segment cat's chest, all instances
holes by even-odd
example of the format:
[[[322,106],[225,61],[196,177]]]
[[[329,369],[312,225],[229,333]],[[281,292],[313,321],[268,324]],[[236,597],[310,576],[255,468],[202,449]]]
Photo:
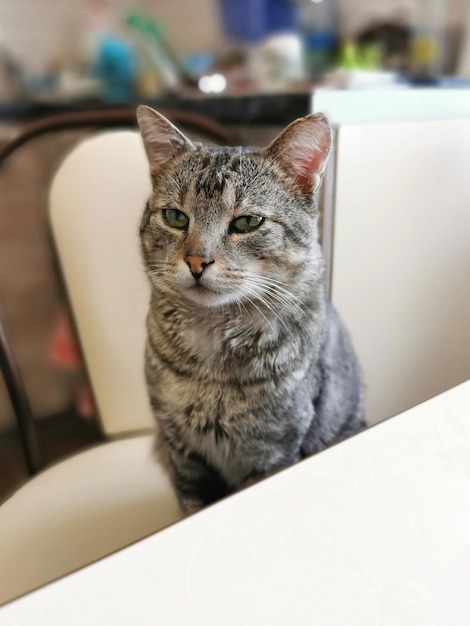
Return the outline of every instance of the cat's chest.
[[[186,329],[182,334],[182,342],[185,349],[196,357],[197,361],[205,365],[214,364],[219,361],[221,356],[224,352],[224,347],[223,335],[219,330],[210,326],[202,325],[195,325]]]
[[[235,400],[234,412],[238,414],[238,419],[232,419],[228,402],[222,410],[219,402],[218,411],[225,410],[225,416],[220,413],[214,412],[213,407],[194,407],[193,415],[186,415],[186,426],[183,430],[182,436],[189,450],[195,451],[220,473],[227,483],[235,488],[243,484],[257,462],[261,451],[265,452],[265,448],[269,440],[269,459],[275,460],[282,455],[282,446],[272,440],[272,428],[254,401],[252,408],[240,401],[237,405]],[[265,435],[260,442],[258,438],[260,431],[264,431]]]
[[[156,416],[169,441],[175,440],[189,451],[196,452],[221,472],[226,479],[235,486],[249,470],[250,462],[245,450],[246,440],[250,441],[249,430],[250,423],[256,418],[257,405],[253,396],[229,385],[216,383],[212,381],[188,380],[184,382],[167,369],[162,374],[159,381],[157,392],[162,408]]]
[[[260,320],[251,319],[248,325],[244,319],[231,318],[216,323],[206,320],[199,324],[193,324],[186,327],[180,334],[181,345],[185,353],[191,355],[201,370],[205,370],[208,375],[219,381],[239,379],[243,383],[246,379],[268,377],[274,374],[276,368],[282,367],[285,357],[285,350],[281,349],[280,333],[275,322],[267,325],[264,319]],[[293,355],[296,350],[291,347],[289,351],[289,356]]]
[[[220,472],[227,482],[235,487],[243,481],[251,466],[251,459],[244,454],[237,453],[238,446],[235,445],[233,438],[223,437],[219,437],[214,429],[205,433],[191,432],[190,437],[189,445],[192,450],[196,450],[203,457],[215,468]]]

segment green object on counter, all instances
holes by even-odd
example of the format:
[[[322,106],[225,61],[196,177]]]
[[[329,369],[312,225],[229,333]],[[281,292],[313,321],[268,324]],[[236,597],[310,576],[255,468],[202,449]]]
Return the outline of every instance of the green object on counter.
[[[366,45],[359,45],[355,42],[351,41],[347,41],[342,46],[339,53],[338,68],[345,71],[362,70],[374,71],[382,68],[382,53],[380,47],[374,44]]]
[[[197,84],[196,80],[190,74],[183,65],[166,38],[164,32],[164,28],[152,18],[143,13],[137,12],[132,12],[127,17],[125,21],[138,35],[145,50],[160,74],[163,81],[167,87],[172,89],[176,87],[180,84],[193,85]]]

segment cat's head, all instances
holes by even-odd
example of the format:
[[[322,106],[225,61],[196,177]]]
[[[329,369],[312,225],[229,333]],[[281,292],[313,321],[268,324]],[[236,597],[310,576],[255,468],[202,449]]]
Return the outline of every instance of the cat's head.
[[[327,119],[319,113],[293,121],[267,148],[208,148],[192,142],[165,118],[148,107],[141,105],[136,113],[149,163],[153,186],[153,191],[141,225],[142,248],[147,270],[154,289],[180,295],[203,306],[218,306],[237,301],[272,298],[282,290],[293,293],[308,273],[320,273],[322,263],[317,244],[317,214],[315,196],[320,184],[331,145],[331,131]]]

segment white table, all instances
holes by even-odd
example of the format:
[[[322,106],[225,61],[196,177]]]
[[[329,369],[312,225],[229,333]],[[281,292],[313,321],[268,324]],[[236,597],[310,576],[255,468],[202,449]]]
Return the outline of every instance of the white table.
[[[212,507],[0,609],[0,626],[106,625],[225,626],[267,625],[370,626],[468,626],[470,622],[470,385],[469,381]]]

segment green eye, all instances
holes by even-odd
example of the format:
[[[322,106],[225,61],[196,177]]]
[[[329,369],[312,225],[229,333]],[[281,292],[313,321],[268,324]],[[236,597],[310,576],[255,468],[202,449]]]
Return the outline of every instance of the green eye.
[[[254,215],[247,215],[236,218],[231,224],[231,231],[238,233],[247,233],[255,230],[264,222],[264,218],[260,216]]]
[[[174,209],[163,209],[163,216],[166,222],[170,227],[181,230],[186,229],[189,223],[189,218],[182,212],[178,210]]]

